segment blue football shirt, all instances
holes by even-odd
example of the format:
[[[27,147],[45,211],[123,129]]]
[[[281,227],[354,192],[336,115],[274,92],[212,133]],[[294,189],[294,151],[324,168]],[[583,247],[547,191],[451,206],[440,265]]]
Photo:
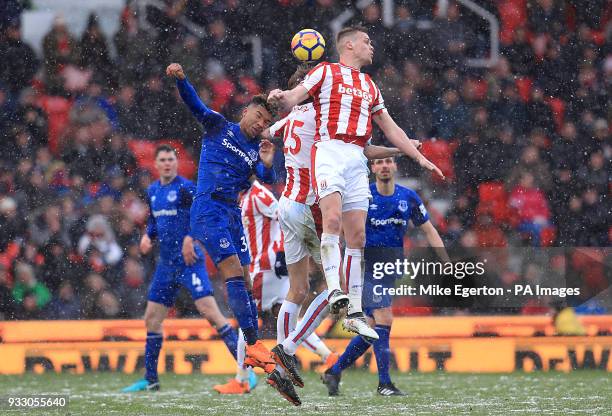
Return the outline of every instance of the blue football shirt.
[[[150,209],[150,214],[147,225],[147,235],[158,240],[160,251],[160,260],[165,263],[170,262],[182,261],[182,243],[190,228],[190,209],[195,192],[195,187],[194,183],[178,175],[170,183],[162,185],[159,180],[151,184],[147,190],[148,201]]]
[[[204,128],[205,132],[202,138],[202,144],[198,172],[196,199],[202,198],[206,199],[211,198],[232,204],[238,204],[238,193],[250,188],[249,178],[254,174],[266,183],[272,183],[275,179],[274,169],[265,168],[259,157],[259,142],[258,138],[250,139],[241,132],[239,124],[228,121],[224,116],[210,109],[200,100],[191,84],[185,79],[176,81],[181,97]]]
[[[414,226],[419,226],[430,220],[427,211],[421,199],[415,191],[395,184],[394,194],[388,196],[379,194],[375,183],[371,183],[370,187],[372,198],[369,207],[366,223],[366,248],[403,248],[403,239],[410,220]]]

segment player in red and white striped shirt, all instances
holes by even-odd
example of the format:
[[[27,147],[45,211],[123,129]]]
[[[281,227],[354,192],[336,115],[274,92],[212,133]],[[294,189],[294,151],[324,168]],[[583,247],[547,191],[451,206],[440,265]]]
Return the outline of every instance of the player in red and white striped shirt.
[[[277,340],[287,354],[293,355],[300,344],[309,345],[312,334],[329,312],[326,290],[319,294],[308,307],[301,322],[297,323],[299,312],[309,290],[308,274],[309,255],[315,263],[320,264],[320,250],[321,218],[311,180],[311,170],[312,164],[311,151],[315,141],[316,127],[316,112],[311,101],[294,107],[288,116],[271,126],[269,130],[269,136],[282,138],[284,143],[285,165],[287,172],[286,186],[279,202],[279,209],[281,228],[283,232],[286,261],[290,278],[290,288],[278,314],[277,327]],[[399,153],[398,149],[369,145],[364,150],[368,158],[391,157]],[[290,88],[300,83],[310,70],[308,66],[300,66],[288,82]],[[328,364],[337,358],[336,354],[328,355]]]
[[[271,191],[255,180],[250,188],[243,196],[241,201],[242,221],[245,232],[246,241],[251,257],[249,271],[253,288],[253,294],[259,310],[270,310],[272,305],[283,302],[289,287],[289,282],[286,277],[278,278],[275,273],[275,267],[277,252],[282,250],[282,235],[278,215],[278,201]]]
[[[363,250],[365,242],[365,224],[370,196],[366,161],[362,150],[371,137],[373,119],[388,139],[404,153],[414,159],[423,167],[443,177],[441,171],[421,154],[388,114],[381,93],[369,76],[360,72],[361,67],[372,63],[374,49],[366,30],[360,27],[352,27],[340,30],[336,43],[340,59],[339,63],[324,62],[316,66],[308,75],[302,84],[288,91],[273,90],[268,98],[287,110],[311,96],[316,113],[316,126],[312,176],[322,212],[323,232],[321,239],[322,262],[329,291],[329,302],[333,311],[338,311],[349,303],[348,314],[344,322],[345,328],[369,338],[378,339],[376,332],[368,326],[361,308],[361,298],[363,282],[362,268]],[[343,229],[347,245],[343,266],[347,283],[348,297],[340,288],[340,267],[342,262],[338,237]]]

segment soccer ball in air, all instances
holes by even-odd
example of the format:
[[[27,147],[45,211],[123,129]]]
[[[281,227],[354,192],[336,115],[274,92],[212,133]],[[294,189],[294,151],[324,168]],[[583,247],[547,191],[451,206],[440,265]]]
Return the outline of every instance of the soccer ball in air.
[[[311,29],[304,29],[295,34],[291,42],[291,49],[294,56],[299,60],[305,62],[312,62],[320,59],[325,51],[325,41],[321,34],[315,30]]]

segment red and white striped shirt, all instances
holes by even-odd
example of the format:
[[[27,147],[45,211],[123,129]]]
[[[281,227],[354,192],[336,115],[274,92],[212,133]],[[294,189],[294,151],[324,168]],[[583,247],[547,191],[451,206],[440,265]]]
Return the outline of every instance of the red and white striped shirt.
[[[244,229],[251,258],[251,262],[249,271],[252,275],[263,271],[274,270],[274,265],[276,261],[276,252],[282,250],[282,235],[278,218],[278,202],[273,194],[259,182],[255,181],[250,188],[243,196],[241,202],[242,220]]]
[[[371,136],[372,128],[372,116],[385,109],[385,104],[380,91],[368,74],[363,73],[356,69],[339,63],[322,62],[312,69],[305,78],[302,84],[313,98],[316,115],[316,126],[315,141],[337,139],[364,147]]]
[[[287,198],[297,202],[312,205],[315,201],[315,194],[312,188],[310,175],[311,161],[311,152],[314,140],[316,125],[315,118],[316,114],[312,103],[295,106],[289,115],[270,127],[270,134],[274,137],[283,137],[284,146],[285,166],[287,173],[287,179],[283,195]]]

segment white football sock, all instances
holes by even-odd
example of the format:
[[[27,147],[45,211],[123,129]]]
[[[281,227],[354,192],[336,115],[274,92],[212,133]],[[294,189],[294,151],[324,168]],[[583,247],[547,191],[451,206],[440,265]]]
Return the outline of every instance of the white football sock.
[[[239,329],[238,334],[237,357],[237,369],[236,378],[239,382],[243,382],[249,379],[248,367],[245,367],[244,363],[246,352],[246,343],[241,329]]]
[[[296,327],[283,342],[284,351],[293,356],[299,345],[312,334],[321,323],[325,317],[329,316],[329,303],[327,299],[328,291],[324,290],[312,301],[301,321],[297,325]]]
[[[343,268],[345,272],[346,285],[349,298],[349,303],[347,313],[350,314],[362,312],[362,297],[364,276],[363,275],[363,249],[356,249],[346,248],[345,252]]]
[[[326,345],[320,338],[316,333],[312,333],[303,341],[302,346],[306,348],[312,352],[320,356],[323,362],[324,362],[331,353],[330,349]]]
[[[321,260],[328,289],[330,293],[334,290],[340,290],[340,276],[341,256],[339,240],[339,236],[331,234],[323,233],[321,237]]]
[[[289,334],[294,330],[298,320],[299,311],[301,306],[287,300],[284,300],[279,311],[277,321],[277,344],[282,343]]]

